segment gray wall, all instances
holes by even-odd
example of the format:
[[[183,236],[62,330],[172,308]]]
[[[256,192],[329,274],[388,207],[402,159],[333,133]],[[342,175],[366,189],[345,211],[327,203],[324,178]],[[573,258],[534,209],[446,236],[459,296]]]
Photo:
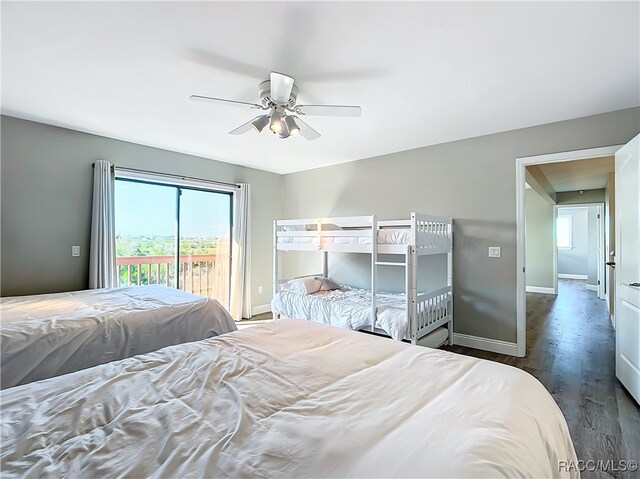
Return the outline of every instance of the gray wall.
[[[534,287],[555,288],[553,258],[555,246],[553,240],[554,218],[554,207],[546,201],[533,189],[526,189],[526,285]]]
[[[252,301],[254,305],[268,304],[271,298],[272,254],[272,221],[282,216],[282,176],[276,174],[60,128],[4,116],[1,120],[2,153],[1,208],[1,260],[2,266],[1,295],[8,296],[85,289],[88,285],[88,268],[92,183],[92,162],[103,158],[118,165],[222,181],[250,183],[252,188]],[[71,245],[80,245],[82,254],[79,258],[71,257]],[[258,286],[263,286],[263,294],[258,293]]]
[[[595,189],[593,190],[583,190],[582,194],[578,191],[560,192],[556,194],[556,200],[558,205],[573,204],[596,203],[604,203],[606,199],[606,189]]]
[[[411,211],[454,217],[454,246],[455,330],[460,333],[512,342],[516,342],[516,296],[515,159],[519,157],[590,148],[626,143],[640,131],[640,109],[635,108],[610,113],[421,148],[313,170],[286,175],[284,181],[284,210],[286,218],[365,214],[377,214],[382,219],[407,217]],[[286,255],[285,273],[290,276],[299,273],[319,271],[319,262],[309,260],[309,256]],[[343,264],[341,268],[346,279],[358,282],[358,269]],[[487,257],[488,246],[501,246],[503,257],[496,259]]]
[[[588,272],[589,241],[588,240],[589,227],[588,208],[559,208],[558,213],[558,217],[567,216],[572,218],[572,242],[573,244],[571,248],[558,248],[558,274],[582,275],[587,276]]]

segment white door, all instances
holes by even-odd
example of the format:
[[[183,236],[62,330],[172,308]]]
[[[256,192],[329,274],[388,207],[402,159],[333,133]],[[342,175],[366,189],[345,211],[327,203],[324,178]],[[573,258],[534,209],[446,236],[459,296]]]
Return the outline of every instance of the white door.
[[[615,154],[616,242],[616,306],[615,310],[616,320],[616,375],[639,404],[640,401],[640,229],[640,134]]]

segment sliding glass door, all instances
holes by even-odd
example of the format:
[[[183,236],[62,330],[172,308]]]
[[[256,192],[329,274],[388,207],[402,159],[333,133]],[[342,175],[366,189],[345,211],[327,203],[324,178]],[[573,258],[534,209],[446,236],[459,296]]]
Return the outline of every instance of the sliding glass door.
[[[131,181],[117,180],[115,186],[115,205],[116,249],[119,286],[161,284],[176,288],[176,255],[178,246],[177,223],[177,211],[179,190],[175,187]]]
[[[195,294],[214,298],[229,307],[230,266],[231,260],[230,242],[232,219],[232,194],[228,193],[134,180],[116,179],[115,201],[116,244],[119,285],[124,286],[159,284],[180,289]]]
[[[180,254],[178,266],[179,276],[178,281],[180,289],[200,295],[214,298],[227,307],[229,306],[230,266],[231,262],[230,247],[231,219],[231,194],[182,188],[179,205],[179,236]]]

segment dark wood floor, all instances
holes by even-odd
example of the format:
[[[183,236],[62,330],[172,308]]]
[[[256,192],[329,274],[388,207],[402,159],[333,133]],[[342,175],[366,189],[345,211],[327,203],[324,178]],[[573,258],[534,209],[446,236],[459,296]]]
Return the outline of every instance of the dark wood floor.
[[[527,355],[524,359],[455,346],[447,349],[463,354],[505,363],[527,371],[538,379],[550,392],[565,415],[579,460],[631,460],[640,461],[640,412],[637,404],[615,377],[615,340],[614,331],[609,319],[606,302],[598,299],[595,292],[587,290],[584,281],[560,280],[558,296],[527,293]],[[640,477],[640,472],[594,472],[584,471],[582,478]]]

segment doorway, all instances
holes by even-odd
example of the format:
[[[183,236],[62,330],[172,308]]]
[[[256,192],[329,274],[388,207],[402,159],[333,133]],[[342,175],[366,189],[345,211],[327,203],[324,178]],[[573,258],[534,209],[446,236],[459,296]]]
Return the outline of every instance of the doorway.
[[[542,165],[570,162],[586,161],[600,158],[611,157],[620,149],[621,145],[522,158],[516,159],[516,202],[517,256],[517,355],[523,358],[526,354],[526,300],[527,235],[526,222],[526,200],[527,190],[535,188],[542,195],[546,197],[548,203],[552,206],[557,203],[557,194],[549,183],[542,180],[538,182],[537,176],[531,173],[528,169],[534,170]],[[582,189],[564,194],[563,201],[575,204],[586,202],[580,193]],[[557,257],[553,252],[555,245],[551,250],[547,249],[549,257],[553,258],[553,268],[556,272],[552,277],[554,283],[551,287],[553,292],[557,294]],[[555,233],[557,226],[554,222],[552,228]],[[528,184],[533,188],[527,188]]]
[[[556,284],[555,293],[559,294],[558,280],[572,280],[582,282],[584,289],[594,292],[601,301],[606,299],[606,267],[607,258],[605,234],[605,203],[586,203],[584,204],[554,205],[554,218],[555,222],[554,237],[554,259]]]

